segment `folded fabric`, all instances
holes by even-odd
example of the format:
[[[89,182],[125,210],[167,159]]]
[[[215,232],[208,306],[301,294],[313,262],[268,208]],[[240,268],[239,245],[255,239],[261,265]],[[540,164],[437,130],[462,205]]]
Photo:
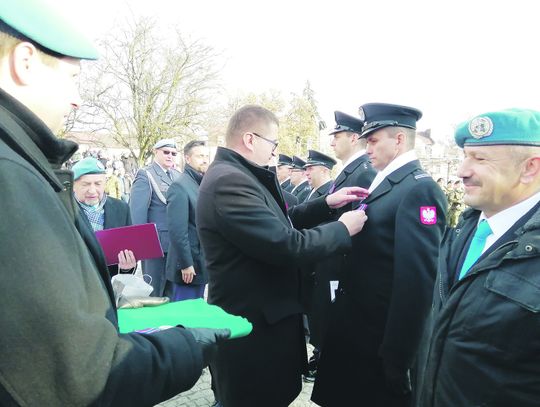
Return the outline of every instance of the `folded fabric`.
[[[138,308],[163,305],[170,302],[168,297],[144,297],[146,296],[138,297],[120,296],[118,300],[118,309]]]
[[[252,331],[252,324],[245,318],[229,314],[219,307],[215,305],[211,305],[202,299],[180,301],[157,306],[127,309],[118,309],[119,328],[121,333],[126,333],[164,326],[171,326],[182,325],[186,327],[213,328],[228,328],[231,332],[231,338],[246,336]]]

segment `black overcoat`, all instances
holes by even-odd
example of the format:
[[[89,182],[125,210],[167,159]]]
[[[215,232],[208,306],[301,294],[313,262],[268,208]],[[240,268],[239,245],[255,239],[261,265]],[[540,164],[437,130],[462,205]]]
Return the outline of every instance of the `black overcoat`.
[[[368,220],[362,231],[353,238],[354,250],[347,256],[345,273],[341,277],[336,300],[332,306],[331,319],[323,345],[321,357],[312,399],[321,406],[342,406],[355,399],[360,399],[368,406],[405,406],[408,402],[407,398],[397,399],[390,396],[386,389],[382,368],[382,359],[404,369],[412,367],[427,314],[430,308],[440,243],[445,225],[446,200],[444,194],[430,176],[421,169],[419,162],[415,160],[406,164],[388,175],[366,200]]]
[[[197,224],[209,274],[209,302],[220,306],[228,312],[245,317],[254,325],[250,336],[228,342],[219,348],[213,371],[220,401],[226,406],[286,406],[294,400],[301,390],[301,375],[307,360],[301,316],[303,311],[299,295],[299,266],[336,252],[346,252],[350,247],[350,237],[342,222],[333,222],[323,226],[299,230],[330,218],[332,214],[323,198],[295,206],[289,213],[297,229],[291,225],[277,179],[273,173],[252,163],[233,151],[225,148],[218,148],[215,160],[210,166],[201,184],[197,212]]]

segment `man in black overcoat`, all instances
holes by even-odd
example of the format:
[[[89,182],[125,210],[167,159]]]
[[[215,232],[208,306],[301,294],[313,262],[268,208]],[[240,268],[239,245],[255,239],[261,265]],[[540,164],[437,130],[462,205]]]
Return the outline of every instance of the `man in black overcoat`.
[[[366,219],[363,211],[346,212],[338,221],[309,229],[332,216],[333,208],[357,199],[362,188],[352,188],[296,206],[287,212],[277,177],[266,168],[277,147],[278,121],[273,113],[259,106],[247,105],[236,111],[229,121],[226,136],[226,148],[218,148],[214,162],[210,166],[201,184],[197,212],[197,225],[209,272],[209,302],[220,306],[229,312],[247,318],[254,326],[250,335],[219,347],[215,363],[211,364],[220,402],[226,407],[259,406],[288,406],[301,391],[301,376],[306,364],[306,348],[303,334],[298,267],[334,253],[346,253],[350,247],[350,236],[360,231]]]
[[[361,136],[367,139],[367,152],[373,165],[379,172],[369,188],[370,194],[365,201],[370,219],[364,230],[353,239],[354,250],[346,259],[346,272],[342,275],[322,349],[312,400],[322,406],[336,406],[351,405],[377,407],[409,406],[411,390],[410,369],[413,365],[427,314],[430,306],[440,242],[445,225],[446,200],[444,194],[433,179],[423,171],[414,153],[416,121],[421,117],[421,112],[414,108],[375,103],[361,106],[361,119],[366,119]]]

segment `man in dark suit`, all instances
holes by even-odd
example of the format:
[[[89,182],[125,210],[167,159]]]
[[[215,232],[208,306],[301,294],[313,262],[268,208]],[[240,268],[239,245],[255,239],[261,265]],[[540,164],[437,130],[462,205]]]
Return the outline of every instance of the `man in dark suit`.
[[[290,193],[294,187],[291,183],[290,178],[292,167],[292,158],[287,155],[283,154],[279,154],[278,159],[277,168],[276,174],[281,187],[286,191]]]
[[[165,296],[169,297],[173,294],[169,290],[165,291],[166,281],[165,273],[167,253],[169,248],[169,234],[167,220],[167,191],[171,184],[182,174],[175,169],[175,158],[177,154],[176,144],[173,139],[161,139],[154,146],[154,160],[152,164],[138,171],[132,186],[130,204],[129,202],[133,224],[156,223],[156,225],[164,257],[160,258],[144,260],[142,264],[144,273],[149,275],[152,279],[151,285],[154,289],[151,295],[159,297]]]
[[[291,194],[297,197],[299,204],[305,201],[311,190],[309,183],[305,175],[305,171],[304,166],[307,163],[298,156],[293,156],[292,161],[292,166],[290,178],[292,187]]]
[[[464,184],[464,203],[472,208],[464,212],[456,228],[448,228],[444,236],[431,310],[418,359],[418,375],[415,407],[488,406],[510,406],[531,407],[539,405],[540,397],[540,124],[540,112],[527,109],[507,109],[482,114],[458,125],[455,134],[456,144],[463,149],[464,159],[457,171]]]
[[[365,201],[370,220],[362,232],[352,239],[355,250],[347,257],[345,272],[341,277],[335,303],[332,305],[330,323],[324,341],[312,398],[320,406],[340,406],[354,404],[378,407],[409,406],[411,390],[409,371],[415,359],[431,300],[441,237],[445,227],[446,200],[444,194],[433,179],[423,171],[414,153],[416,121],[422,116],[418,109],[394,105],[374,103],[364,105],[360,108],[361,118],[365,120],[361,137],[367,138],[367,152],[373,165],[379,172],[369,188],[370,194]]]
[[[203,298],[204,290],[208,280],[204,258],[201,248],[196,227],[196,214],[199,186],[208,167],[209,157],[207,148],[204,141],[193,140],[187,143],[183,150],[185,162],[184,173],[175,181],[170,186],[167,193],[167,218],[170,241],[167,259],[167,265],[166,269],[167,283],[172,285],[172,294],[171,301],[190,299]]]
[[[333,208],[358,199],[357,195],[366,190],[351,188],[299,205],[287,211],[277,177],[266,168],[277,147],[278,121],[273,113],[259,106],[247,105],[236,111],[229,121],[226,136],[226,148],[218,148],[214,162],[210,166],[201,184],[197,209],[197,224],[209,271],[209,302],[218,305],[229,312],[247,318],[253,325],[252,334],[218,348],[216,363],[211,365],[217,387],[219,400],[225,406],[253,406],[272,407],[289,405],[301,391],[301,377],[307,358],[302,325],[302,309],[299,296],[299,266],[336,252],[345,253],[350,246],[350,237],[361,229],[366,219],[363,211],[353,211],[343,214],[338,221],[310,229],[300,229],[315,225],[331,216]]]
[[[94,232],[100,230],[131,225],[131,219],[128,205],[124,202],[118,199],[113,198],[105,194],[106,177],[106,170],[102,163],[98,159],[91,157],[87,157],[77,162],[72,168],[74,175],[73,193],[76,200]],[[111,277],[121,271],[132,271],[136,266],[136,260],[132,251],[128,250],[124,250],[118,253],[118,265],[112,265],[108,267]]]

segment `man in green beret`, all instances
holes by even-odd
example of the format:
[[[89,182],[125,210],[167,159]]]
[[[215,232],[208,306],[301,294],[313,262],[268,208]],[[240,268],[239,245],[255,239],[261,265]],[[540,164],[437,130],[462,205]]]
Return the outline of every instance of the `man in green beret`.
[[[104,257],[92,230],[84,220],[73,198],[73,173],[60,167],[78,150],[75,143],[55,137],[71,109],[80,106],[77,82],[81,59],[96,59],[97,50],[49,5],[42,0],[3,0],[0,13],[0,211],[2,218],[0,225],[0,306],[3,311],[0,320],[0,406],[63,406],[109,405],[118,406],[152,406],[193,386],[198,379],[216,341],[229,336],[229,330],[187,329],[176,327],[151,334],[119,334],[114,298]]]
[[[511,109],[482,114],[458,126],[455,135],[456,144],[463,148],[465,158],[457,172],[464,184],[464,201],[470,208],[465,210],[456,228],[447,230],[443,240],[431,313],[418,360],[418,375],[416,401],[417,407],[492,406],[538,406],[540,401],[540,112],[522,109]]]

